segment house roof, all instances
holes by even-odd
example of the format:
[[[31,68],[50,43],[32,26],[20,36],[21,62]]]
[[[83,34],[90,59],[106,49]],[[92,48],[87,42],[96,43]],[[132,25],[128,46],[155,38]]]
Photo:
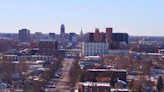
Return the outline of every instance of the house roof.
[[[105,83],[93,82],[78,82],[78,84],[83,84],[83,86],[110,86],[110,84],[109,83]]]

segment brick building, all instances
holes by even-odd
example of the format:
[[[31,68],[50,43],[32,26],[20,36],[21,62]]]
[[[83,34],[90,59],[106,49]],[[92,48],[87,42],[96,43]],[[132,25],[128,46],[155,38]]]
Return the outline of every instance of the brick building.
[[[43,39],[39,41],[39,46],[38,44],[39,49],[38,53],[39,55],[43,55],[54,56],[65,55],[65,49],[58,49],[58,42],[54,39]]]
[[[108,83],[104,83],[90,82],[78,82],[78,92],[111,92],[110,89],[110,84]]]
[[[99,29],[96,28],[95,33],[89,33],[88,36],[88,41],[91,42],[95,41],[96,42],[108,42],[109,44],[109,50],[111,48],[112,36],[112,28],[106,28],[106,33],[101,32],[100,34]]]
[[[23,80],[19,79],[21,80],[13,80],[12,83],[13,88],[13,92],[27,92],[25,91],[29,92],[33,92],[33,82],[29,80]]]
[[[123,41],[127,43],[125,44],[128,44],[128,39],[129,37],[127,33],[113,33],[112,36],[112,41],[118,42],[122,41],[123,43]]]
[[[128,47],[127,47],[129,35],[126,33],[112,33],[113,29],[112,31],[112,28],[106,28],[106,33],[102,32],[99,32],[99,29],[95,29],[95,33],[88,33],[88,41],[91,42],[108,42],[109,44],[109,49],[128,49]],[[124,43],[125,42],[125,44],[121,44]]]
[[[116,77],[121,80],[126,81],[126,70],[117,69],[119,70],[111,69],[88,69],[88,70],[83,72],[85,76],[85,81],[91,81],[91,76],[94,75],[96,77],[98,77],[98,75],[101,75],[101,77],[110,77],[110,76],[112,73],[113,72]]]
[[[37,48],[38,47],[38,43],[34,42],[21,42],[14,48],[17,50],[28,48],[32,48],[30,49],[34,48]]]

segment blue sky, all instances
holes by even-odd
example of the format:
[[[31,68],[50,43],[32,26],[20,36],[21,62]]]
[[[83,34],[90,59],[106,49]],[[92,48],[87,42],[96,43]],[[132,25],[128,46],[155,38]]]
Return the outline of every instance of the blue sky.
[[[79,34],[82,27],[83,33],[90,32],[94,32],[95,28],[100,28],[100,31],[105,31],[105,27],[112,27],[114,32],[125,32],[130,35],[149,36],[164,36],[164,0],[0,0],[0,32],[7,33],[17,33],[19,29],[25,28],[29,29],[32,33],[36,32],[40,32],[45,33],[54,32],[58,34],[60,33],[60,27],[62,23],[65,25],[65,29],[66,33],[75,32]]]

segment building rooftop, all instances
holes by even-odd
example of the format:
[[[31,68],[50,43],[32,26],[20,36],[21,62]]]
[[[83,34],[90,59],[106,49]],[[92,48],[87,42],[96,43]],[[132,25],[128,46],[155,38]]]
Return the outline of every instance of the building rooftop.
[[[56,39],[42,39],[39,41],[56,41]]]
[[[110,86],[110,84],[108,83],[104,83],[92,82],[78,82],[78,84],[83,84],[83,86]]]
[[[120,69],[88,69],[88,71],[111,71],[122,72],[126,72],[126,70]]]
[[[3,55],[6,56],[25,56],[38,57],[53,57],[51,56],[38,55]]]
[[[115,89],[117,88],[112,88],[111,90],[112,92],[115,91],[128,91],[129,92],[131,90],[127,89],[121,89],[119,88]]]
[[[29,42],[19,42],[18,46],[31,46],[31,43]]]

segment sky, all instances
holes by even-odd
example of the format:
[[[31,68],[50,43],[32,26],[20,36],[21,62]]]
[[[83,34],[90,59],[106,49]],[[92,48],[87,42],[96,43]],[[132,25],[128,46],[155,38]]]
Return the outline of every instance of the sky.
[[[30,30],[31,33],[39,32],[46,33],[53,32],[59,35],[60,31],[60,27],[62,23],[65,25],[65,32],[67,33],[74,32],[80,34],[81,28],[83,31],[83,33],[94,32],[95,28],[99,28],[100,32],[105,32],[106,27],[113,27],[113,33],[121,32],[122,33],[127,33],[134,36],[164,36],[164,0],[0,0],[0,33],[18,33],[18,30],[25,28]]]

